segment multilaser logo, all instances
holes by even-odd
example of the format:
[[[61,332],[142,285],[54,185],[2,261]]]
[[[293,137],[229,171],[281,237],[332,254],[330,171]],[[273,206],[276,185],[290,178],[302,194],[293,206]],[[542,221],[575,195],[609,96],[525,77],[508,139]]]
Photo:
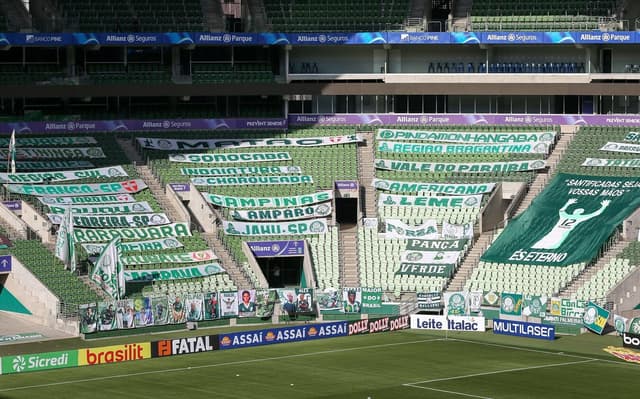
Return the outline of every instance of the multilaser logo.
[[[150,342],[144,343],[136,343],[103,347],[82,349],[78,350],[79,354],[78,363],[80,366],[122,362],[135,360],[139,360],[151,358],[151,351]]]

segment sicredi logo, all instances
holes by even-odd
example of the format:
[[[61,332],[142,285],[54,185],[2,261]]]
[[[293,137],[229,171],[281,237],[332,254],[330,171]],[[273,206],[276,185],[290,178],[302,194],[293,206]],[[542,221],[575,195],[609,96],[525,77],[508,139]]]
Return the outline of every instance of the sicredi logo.
[[[626,348],[640,349],[640,335],[625,332],[625,333],[622,334],[623,342],[623,346]]]
[[[77,366],[77,351],[65,351],[61,352],[54,352],[34,354],[3,357],[1,361],[1,368],[4,374],[28,372]]]

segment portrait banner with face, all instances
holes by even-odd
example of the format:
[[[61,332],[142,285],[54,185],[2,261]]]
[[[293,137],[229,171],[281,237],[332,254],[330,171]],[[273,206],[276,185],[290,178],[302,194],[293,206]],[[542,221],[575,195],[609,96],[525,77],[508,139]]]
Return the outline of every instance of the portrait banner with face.
[[[143,297],[141,298],[137,298],[134,300],[135,318],[134,322],[136,327],[144,327],[153,325],[153,316],[151,303],[151,299],[147,297]]]
[[[255,317],[256,315],[255,290],[242,290],[238,292],[238,317]]]
[[[203,294],[200,293],[196,294],[187,294],[185,297],[186,319],[188,321],[198,321],[203,320],[203,307],[204,299]]]
[[[204,316],[203,316],[205,320],[214,320],[220,318],[220,310],[218,296],[218,292],[209,292],[204,294]]]
[[[81,333],[86,334],[93,333],[97,331],[97,306],[95,302],[90,304],[84,304],[79,306],[80,330]]]
[[[177,295],[173,296],[170,296],[169,301],[169,321],[171,324],[184,323],[186,320],[186,315],[184,299],[181,295]]]
[[[278,295],[275,289],[271,290],[267,289],[256,290],[256,316],[263,318],[269,317],[273,315],[275,304],[277,301]]]
[[[238,295],[237,291],[229,291],[225,292],[220,292],[219,297],[221,317],[236,317],[238,314]]]
[[[116,319],[116,307],[114,302],[98,302],[98,329],[101,331],[109,331],[117,328]]]
[[[125,299],[116,301],[116,323],[119,329],[127,329],[135,327],[135,315],[134,304],[132,299]]]
[[[343,288],[343,292],[342,296],[343,300],[343,304],[342,309],[344,313],[360,313],[362,309],[362,293],[360,288]]]
[[[316,293],[317,298],[318,308],[320,311],[327,310],[337,310],[341,309],[341,300],[340,293],[337,289],[328,288],[323,291]]]
[[[153,319],[154,325],[166,325],[169,321],[169,313],[168,298],[165,294],[151,297],[151,303],[153,311]]]

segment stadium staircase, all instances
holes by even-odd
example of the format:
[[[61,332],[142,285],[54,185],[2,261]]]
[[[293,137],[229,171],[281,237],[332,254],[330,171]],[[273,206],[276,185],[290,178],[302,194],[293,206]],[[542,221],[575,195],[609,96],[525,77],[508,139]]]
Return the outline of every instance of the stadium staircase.
[[[358,164],[359,168],[358,173],[361,190],[361,194],[364,198],[363,204],[364,208],[362,209],[363,217],[377,217],[376,198],[375,188],[373,187],[372,182],[375,174],[374,163],[374,153],[375,149],[374,132],[371,131],[367,132],[357,132],[364,139],[364,145],[358,145]]]
[[[218,256],[220,263],[231,278],[238,288],[240,290],[253,288],[250,280],[221,241],[217,238],[217,233],[202,233],[202,236],[207,243],[209,247],[213,249],[214,253]]]
[[[141,178],[145,181],[149,189],[163,210],[172,222],[184,222],[180,216],[181,212],[178,212],[168,199],[165,193],[163,186],[147,165],[136,165],[136,169]]]
[[[266,11],[262,0],[248,0],[247,2],[250,18],[251,19],[244,22],[250,25],[246,27],[249,31],[254,31],[259,32],[264,31],[268,31]]]
[[[341,281],[343,287],[356,287],[360,285],[359,279],[358,260],[357,246],[356,244],[358,239],[357,234],[357,225],[353,224],[340,224],[339,239],[341,262],[342,266]]]
[[[571,298],[576,297],[577,290],[581,287],[600,271],[609,265],[611,260],[615,258],[622,253],[624,249],[629,243],[624,241],[619,241],[609,248],[604,255],[597,260],[597,262],[586,267],[573,281],[560,291],[559,296],[562,297],[569,297]]]
[[[571,126],[563,127],[560,137],[553,150],[547,159],[547,165],[548,167],[546,173],[538,173],[530,185],[527,193],[514,214],[515,217],[527,209],[536,196],[542,191],[548,182],[555,174],[559,162],[564,155],[573,139],[574,139],[578,128]]]
[[[225,31],[225,22],[224,15],[221,4],[220,0],[201,0],[202,9],[205,25],[209,31],[214,32],[220,32]]]
[[[452,13],[453,15],[452,27],[452,31],[464,31],[469,23],[469,16],[471,12],[473,0],[458,0],[454,2],[455,6]]]
[[[446,291],[453,292],[458,291],[462,291],[468,278],[472,275],[473,271],[478,265],[480,258],[491,243],[494,236],[494,231],[490,231],[481,234],[475,242],[461,265],[458,269],[454,277],[450,281]]]

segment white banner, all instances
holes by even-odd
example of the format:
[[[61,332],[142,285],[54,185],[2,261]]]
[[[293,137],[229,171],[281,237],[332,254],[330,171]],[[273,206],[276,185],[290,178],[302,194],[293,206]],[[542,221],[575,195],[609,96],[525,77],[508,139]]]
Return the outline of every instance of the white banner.
[[[406,192],[419,193],[439,194],[460,195],[467,195],[489,193],[494,189],[496,183],[461,184],[435,183],[423,182],[398,181],[374,178],[372,181],[372,186],[379,190],[406,193]]]
[[[201,168],[181,168],[181,174],[189,176],[227,176],[246,175],[279,174],[300,174],[302,171],[301,167],[297,166],[275,166],[271,167],[263,166],[259,166],[255,167],[223,167]]]
[[[533,143],[542,142],[549,143],[553,142],[556,134],[556,131],[536,132],[461,132],[439,131],[402,130],[400,129],[377,129],[377,140],[387,140],[400,141],[404,140],[417,141],[452,142],[465,143]]]
[[[98,178],[127,177],[128,175],[121,166],[108,167],[100,168],[69,171],[39,172],[0,173],[0,182],[7,183],[37,183],[50,182],[67,181],[88,178]]]
[[[333,191],[329,190],[295,196],[279,197],[235,197],[206,193],[202,193],[205,201],[217,206],[232,208],[270,208],[295,207],[330,201],[333,197]]]
[[[440,238],[437,228],[437,224],[436,220],[429,220],[422,224],[417,226],[410,226],[399,220],[391,219],[385,219],[385,238],[411,238],[434,239]]]
[[[604,146],[599,149],[602,151],[618,152],[629,153],[640,153],[640,144],[634,144],[615,142],[607,142]]]
[[[131,194],[118,194],[116,195],[81,196],[75,197],[71,196],[67,197],[38,197],[38,200],[45,205],[56,205],[60,206],[69,205],[92,204],[115,203],[132,203],[137,201]]]
[[[124,270],[124,278],[126,281],[141,282],[162,281],[178,279],[188,279],[222,273],[226,271],[217,263],[209,263],[211,264],[189,266],[174,268],[151,269],[133,270]]]
[[[312,219],[307,221],[289,222],[279,222],[269,223],[265,222],[259,223],[255,223],[223,221],[223,226],[225,234],[230,235],[253,236],[288,235],[302,235],[325,234],[328,229],[326,219]]]
[[[411,323],[411,329],[435,330],[446,331],[458,331],[481,332],[485,331],[485,317],[461,316],[447,316],[414,314],[410,315]]]
[[[114,299],[120,299],[125,293],[123,266],[120,257],[120,245],[121,239],[118,237],[112,239],[102,252],[95,263],[94,267],[89,276],[89,278],[99,286]]]
[[[456,264],[460,261],[461,252],[457,251],[406,251],[401,254],[401,262],[404,263],[429,264]]]
[[[232,217],[237,220],[248,221],[272,221],[293,220],[325,217],[331,214],[332,210],[331,203],[302,207],[273,209],[249,210],[236,210],[232,212]]]
[[[227,148],[266,147],[310,147],[357,143],[363,141],[358,135],[343,135],[341,136],[313,137],[297,137],[291,138],[287,137],[258,139],[235,139],[231,138],[225,139],[178,139],[156,138],[137,138],[141,147],[146,149],[165,150],[169,151],[174,150],[191,150],[204,149]]]
[[[442,239],[462,239],[464,238],[473,239],[474,235],[474,224],[470,222],[460,225],[456,224],[452,224],[446,221],[443,221],[442,230]]]
[[[313,177],[309,175],[279,175],[273,176],[267,175],[259,176],[237,176],[203,177],[195,177],[190,179],[192,183],[197,186],[218,186],[241,185],[282,185],[305,184],[309,184],[313,183]]]
[[[157,264],[163,263],[167,264],[174,263],[195,263],[219,259],[211,249],[208,250],[179,253],[165,253],[147,254],[131,255],[122,257],[122,261],[124,265],[134,265]]]
[[[476,208],[480,206],[482,199],[482,195],[456,196],[416,196],[402,195],[384,194],[380,193],[378,200],[378,207],[391,206],[407,206],[430,207],[437,207],[460,208],[472,207]]]
[[[130,181],[92,184],[55,185],[36,185],[14,184],[4,184],[9,191],[20,194],[46,196],[71,196],[90,195],[111,194],[136,193],[147,188],[145,183],[142,179],[128,180]]]
[[[99,228],[106,227],[133,227],[156,226],[169,224],[170,221],[167,215],[163,213],[148,213],[144,214],[120,215],[73,215],[73,226],[84,227],[95,227]],[[52,224],[62,224],[63,215],[47,213],[47,215]]]
[[[290,154],[287,152],[268,152],[266,153],[211,153],[189,154],[174,154],[169,156],[169,161],[173,162],[192,163],[229,163],[252,162],[263,162],[274,161],[291,160]]]
[[[29,159],[68,159],[91,158],[107,158],[101,147],[68,147],[66,148],[61,146],[57,148],[32,148],[18,147],[15,149],[16,153],[16,159],[24,160]],[[9,158],[9,153],[8,149],[0,149],[0,157]]]
[[[467,173],[493,173],[516,172],[544,169],[546,166],[546,160],[526,160],[503,162],[444,163],[426,162],[413,162],[397,160],[381,159],[377,159],[373,162],[377,169],[407,172],[444,172]]]
[[[98,242],[102,242],[109,241],[117,236],[127,240],[147,240],[171,237],[180,237],[191,236],[191,232],[187,223],[173,223],[168,225],[132,228],[96,229],[78,228],[74,229],[74,238],[77,243]]]
[[[140,252],[147,251],[156,251],[168,249],[180,248],[184,246],[180,241],[173,237],[166,237],[168,238],[154,239],[156,240],[121,242],[121,248],[123,252],[131,252],[136,251]],[[107,244],[91,243],[83,243],[82,246],[89,255],[99,254]]]
[[[16,146],[31,146],[35,147],[44,146],[70,146],[90,144],[97,144],[97,140],[93,137],[87,136],[62,136],[58,137],[16,137]],[[9,139],[4,138],[0,138],[0,147],[7,147],[9,144]]]
[[[547,154],[550,148],[550,144],[544,142],[532,143],[478,144],[471,144],[409,143],[386,141],[378,141],[376,150],[380,152],[397,153],[424,154],[501,154],[505,153],[526,154]]]
[[[100,205],[69,205],[65,204],[57,205],[49,205],[50,213],[57,214],[61,214],[65,212],[67,208],[71,209],[72,214],[107,214],[111,215],[116,214],[145,213],[153,213],[153,209],[149,203],[145,201],[139,202],[118,204]]]
[[[592,158],[586,158],[584,162],[580,166],[595,167],[613,167],[636,168],[640,168],[640,159],[637,158],[633,159],[614,159]]]

